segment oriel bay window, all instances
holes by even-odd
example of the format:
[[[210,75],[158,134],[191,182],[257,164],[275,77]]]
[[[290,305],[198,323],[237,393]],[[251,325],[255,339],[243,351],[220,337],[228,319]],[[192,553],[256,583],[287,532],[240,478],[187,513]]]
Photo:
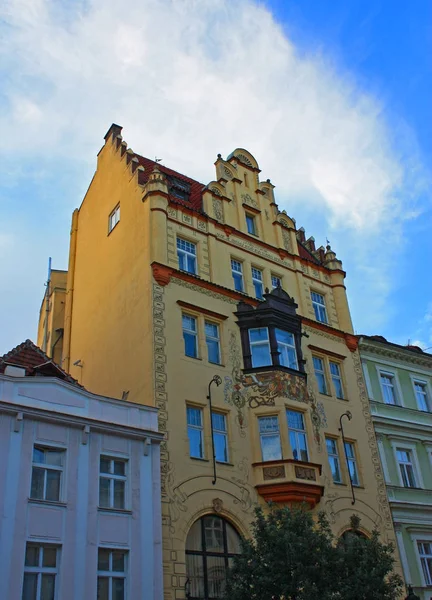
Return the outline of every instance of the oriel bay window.
[[[277,367],[293,371],[297,374],[304,376],[304,362],[302,358],[301,343],[301,317],[296,315],[297,306],[294,300],[279,286],[270,292],[264,294],[264,301],[255,308],[244,302],[239,302],[237,314],[238,324],[240,328],[245,371],[256,369]]]

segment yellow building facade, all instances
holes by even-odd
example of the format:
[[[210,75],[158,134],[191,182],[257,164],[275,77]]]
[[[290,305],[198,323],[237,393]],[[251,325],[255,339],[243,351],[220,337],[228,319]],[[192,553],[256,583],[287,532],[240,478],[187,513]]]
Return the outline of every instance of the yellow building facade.
[[[218,154],[213,181],[204,185],[134,153],[123,140],[120,126],[111,126],[99,155],[96,172],[80,208],[73,213],[65,300],[62,367],[90,391],[156,406],[159,410],[159,429],[166,435],[161,448],[165,600],[185,598],[204,600],[221,597],[224,571],[238,548],[238,535],[248,535],[255,505],[271,501],[290,504],[306,501],[314,511],[325,510],[336,535],[342,535],[355,511],[366,535],[376,526],[385,540],[394,541],[392,522],[346,295],[342,265],[330,247],[315,249],[315,244],[277,204],[271,180],[260,181],[257,161],[247,150],[237,149],[225,160]]]

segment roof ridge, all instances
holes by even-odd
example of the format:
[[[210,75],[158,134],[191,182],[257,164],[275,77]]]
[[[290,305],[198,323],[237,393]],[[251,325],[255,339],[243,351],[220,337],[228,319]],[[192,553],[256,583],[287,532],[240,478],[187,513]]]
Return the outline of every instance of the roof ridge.
[[[139,154],[135,152],[135,156],[139,159],[143,159],[147,161],[152,163],[153,165],[157,166],[162,170],[166,170],[183,178],[188,181],[201,185],[202,185],[204,189],[207,185],[181,172],[166,166],[149,158]]]

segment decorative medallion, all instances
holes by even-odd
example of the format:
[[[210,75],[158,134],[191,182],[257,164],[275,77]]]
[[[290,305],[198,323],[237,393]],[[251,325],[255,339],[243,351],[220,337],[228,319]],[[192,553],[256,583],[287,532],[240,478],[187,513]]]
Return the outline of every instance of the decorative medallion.
[[[226,167],[224,167],[223,171],[225,176],[229,179],[232,179],[233,177],[233,176],[230,170]]]
[[[213,498],[212,504],[214,511],[217,513],[221,512],[221,511],[223,508],[223,501],[219,498],[215,498],[214,500]]]
[[[241,194],[241,199],[242,197],[243,202],[249,205],[254,208],[259,209],[259,206],[256,200],[249,195],[251,194],[246,193],[245,194]]]

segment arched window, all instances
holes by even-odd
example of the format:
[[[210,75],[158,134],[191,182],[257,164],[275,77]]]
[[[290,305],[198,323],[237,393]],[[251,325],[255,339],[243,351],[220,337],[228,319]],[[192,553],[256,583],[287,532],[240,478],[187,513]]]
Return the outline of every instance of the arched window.
[[[186,560],[187,574],[186,597],[192,600],[214,600],[222,598],[224,591],[227,569],[232,566],[233,557],[240,552],[240,537],[236,530],[224,519],[216,515],[208,515],[195,522],[190,529],[186,542]]]
[[[345,547],[349,546],[355,538],[366,539],[368,539],[368,536],[366,534],[359,530],[347,529],[342,534],[339,539],[339,543]]]

